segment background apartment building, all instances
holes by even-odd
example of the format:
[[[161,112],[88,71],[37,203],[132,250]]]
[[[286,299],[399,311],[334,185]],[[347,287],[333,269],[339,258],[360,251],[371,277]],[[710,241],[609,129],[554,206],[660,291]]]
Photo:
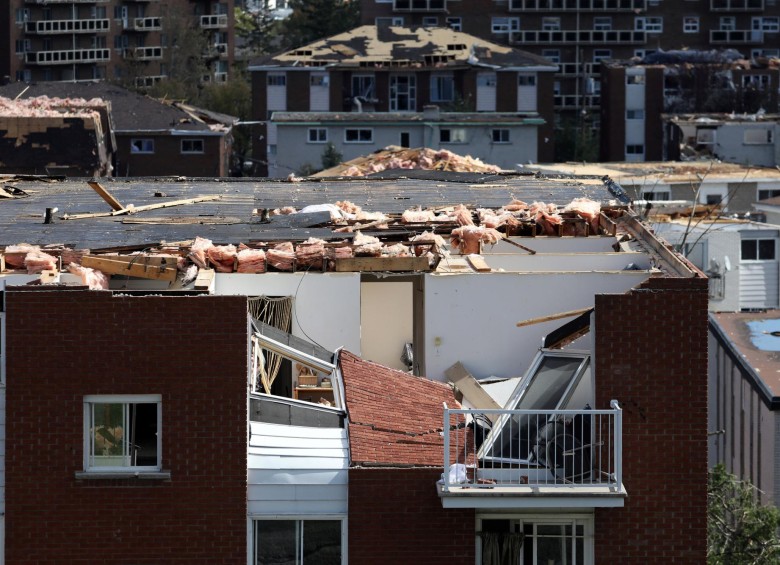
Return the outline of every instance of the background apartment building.
[[[780,7],[775,0],[443,0],[361,0],[363,23],[415,26],[446,26],[497,42],[502,42],[543,56],[560,65],[555,81],[555,114],[575,116],[595,129],[600,127],[598,112],[600,103],[599,62],[606,59],[628,59],[635,56],[643,57],[658,50],[734,48],[746,56],[780,56]]]
[[[172,67],[181,64],[179,43],[198,44],[198,53],[186,53],[202,59],[206,68],[199,79],[205,82],[226,81],[232,60],[234,39],[233,22],[234,0],[172,0],[164,2],[157,0],[10,0],[10,5],[0,13],[0,53],[0,77],[13,81],[62,81],[104,79],[121,80],[141,86],[150,86],[170,73]]]

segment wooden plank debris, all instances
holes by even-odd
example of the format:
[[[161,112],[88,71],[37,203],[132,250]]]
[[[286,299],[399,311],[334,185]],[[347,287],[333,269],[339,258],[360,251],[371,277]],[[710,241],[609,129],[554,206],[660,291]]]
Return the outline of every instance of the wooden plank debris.
[[[194,290],[211,290],[214,282],[215,272],[213,269],[206,269],[200,268],[194,283]]]
[[[335,260],[335,272],[351,272],[358,271],[371,272],[394,271],[430,271],[430,266],[427,257],[424,256],[420,257],[358,257],[338,259]]]
[[[450,382],[458,389],[466,400],[476,409],[499,409],[503,408],[483,388],[473,375],[459,361],[444,371],[445,375]]]
[[[481,255],[475,254],[469,254],[466,258],[471,267],[474,271],[483,273],[492,271],[491,267],[487,265],[486,261]]]
[[[539,323],[556,320],[568,317],[577,316],[591,310],[591,307],[568,311],[535,318],[526,319],[517,323],[515,327],[523,327]]]
[[[100,183],[96,181],[88,181],[88,185],[100,195],[102,199],[110,205],[112,209],[116,211],[121,210],[124,208],[116,198],[104,187]]]
[[[139,212],[190,204],[221,199],[221,195],[208,195],[206,196],[192,198],[136,207],[129,207],[110,212],[88,213],[84,214],[66,215],[61,218],[64,220],[74,220],[94,218],[115,216],[127,214],[133,214]]]
[[[123,275],[147,279],[158,280],[175,281],[177,274],[177,258],[173,256],[146,257],[141,255],[119,256],[103,256],[85,255],[82,259],[82,266],[96,269],[106,274]]]
[[[599,226],[602,231],[608,235],[615,236],[617,227],[615,222],[608,218],[602,211],[599,215]]]
[[[60,282],[60,272],[56,270],[43,270],[40,275],[40,280],[41,284],[56,284]]]

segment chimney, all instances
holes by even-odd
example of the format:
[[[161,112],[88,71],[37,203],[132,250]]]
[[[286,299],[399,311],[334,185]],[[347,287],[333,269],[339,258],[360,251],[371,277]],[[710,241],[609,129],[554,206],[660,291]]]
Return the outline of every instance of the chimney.
[[[435,105],[427,105],[423,107],[423,119],[427,121],[436,121],[440,120],[440,110],[439,106]]]

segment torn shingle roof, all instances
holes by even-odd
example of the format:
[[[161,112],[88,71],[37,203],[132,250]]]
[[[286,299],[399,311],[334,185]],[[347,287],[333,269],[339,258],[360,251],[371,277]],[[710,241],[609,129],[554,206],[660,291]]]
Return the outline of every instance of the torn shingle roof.
[[[449,408],[461,408],[455,397],[452,389],[446,384],[418,377],[365,360],[347,351],[340,351],[340,363],[345,389],[345,397],[349,419],[349,432],[352,464],[375,465],[379,464],[417,466],[442,466],[443,444],[442,430],[443,424],[443,403],[447,404]]]
[[[322,66],[327,65],[350,66],[419,66],[444,67],[469,65],[493,67],[548,67],[552,71],[557,67],[548,60],[537,55],[495,43],[447,28],[439,27],[424,27],[412,28],[365,25],[275,56],[254,62],[248,70],[257,70],[271,66]]]

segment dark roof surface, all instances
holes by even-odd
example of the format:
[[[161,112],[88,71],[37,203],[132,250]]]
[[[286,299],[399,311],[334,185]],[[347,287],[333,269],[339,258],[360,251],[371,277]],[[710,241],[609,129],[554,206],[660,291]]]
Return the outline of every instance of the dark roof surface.
[[[585,197],[607,204],[615,198],[601,183],[572,180],[548,180],[527,175],[487,175],[491,182],[480,183],[475,176],[470,184],[459,174],[449,183],[447,173],[429,171],[428,179],[354,180],[326,179],[313,181],[291,182],[262,179],[162,179],[102,180],[101,182],[123,206],[140,206],[218,194],[221,199],[141,212],[131,215],[71,220],[61,220],[63,215],[110,212],[110,208],[87,184],[85,179],[68,179],[62,182],[18,181],[3,183],[4,187],[14,186],[28,193],[29,197],[0,199],[0,246],[20,243],[41,244],[62,243],[79,248],[99,249],[191,240],[197,236],[206,237],[217,243],[306,239],[311,236],[325,238],[333,236],[330,228],[298,227],[283,220],[291,216],[281,216],[262,224],[253,209],[293,206],[299,210],[305,206],[348,200],[368,211],[396,213],[418,206],[425,208],[462,204],[478,207],[498,208],[517,198],[527,202],[542,201],[566,205],[575,198]],[[42,224],[46,208],[58,208],[54,224]],[[335,234],[342,238],[350,234]]]
[[[345,122],[364,122],[368,123],[383,122],[411,122],[472,123],[476,124],[493,123],[516,123],[520,125],[531,120],[540,123],[537,113],[526,114],[522,113],[483,113],[469,112],[457,113],[441,112],[438,117],[427,117],[424,113],[392,112],[287,112],[275,111],[272,118],[274,122],[310,123]]]
[[[0,86],[0,96],[12,99],[21,94],[20,98],[30,98],[42,96],[61,98],[82,98],[87,99],[100,98],[111,102],[112,115],[115,128],[119,131],[148,130],[167,130],[173,128],[201,131],[209,131],[208,126],[192,120],[188,114],[180,109],[107,82],[95,81],[86,82],[42,82],[29,84],[18,82]]]

